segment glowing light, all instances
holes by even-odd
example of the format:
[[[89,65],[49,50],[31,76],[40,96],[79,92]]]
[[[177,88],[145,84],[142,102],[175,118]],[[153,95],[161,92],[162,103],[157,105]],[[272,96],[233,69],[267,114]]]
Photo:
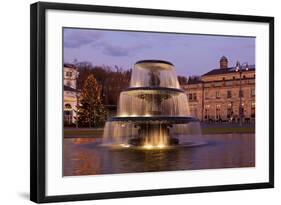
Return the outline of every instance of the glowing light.
[[[152,145],[148,144],[146,145],[144,145],[143,148],[148,149],[152,149],[154,147]]]
[[[144,147],[142,148],[147,149],[161,149],[167,147],[163,144],[154,145],[150,144],[146,144],[142,146]]]
[[[122,147],[129,148],[131,146],[128,144],[121,144]]]
[[[125,113],[123,113],[118,116],[122,117],[128,117],[129,115]]]
[[[141,87],[141,85],[139,81],[135,82],[135,85],[133,86],[137,87]]]
[[[164,148],[166,146],[164,144],[160,144],[155,147],[159,148]]]

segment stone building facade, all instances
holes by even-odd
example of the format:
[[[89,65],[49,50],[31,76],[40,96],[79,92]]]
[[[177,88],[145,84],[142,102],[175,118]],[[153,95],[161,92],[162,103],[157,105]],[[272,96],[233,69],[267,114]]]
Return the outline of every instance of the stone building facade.
[[[70,125],[76,123],[76,112],[75,112],[77,105],[78,94],[77,87],[77,80],[79,73],[76,67],[71,64],[64,64],[64,103],[63,101],[64,109],[64,124],[66,125]]]
[[[216,122],[239,122],[241,117],[242,122],[255,122],[255,65],[243,66],[241,74],[236,67],[228,67],[228,59],[224,56],[220,59],[219,68],[206,73],[199,77],[193,77],[189,78],[188,84],[181,87],[185,89],[188,97],[191,115],[203,121]],[[240,82],[241,84],[241,93],[240,90]]]

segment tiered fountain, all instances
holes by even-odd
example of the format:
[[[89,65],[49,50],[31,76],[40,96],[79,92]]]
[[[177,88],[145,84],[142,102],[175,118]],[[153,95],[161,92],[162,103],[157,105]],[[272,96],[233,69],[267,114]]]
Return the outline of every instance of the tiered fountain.
[[[198,130],[198,121],[190,116],[188,102],[186,94],[180,88],[173,64],[169,62],[157,60],[143,60],[136,63],[133,69],[130,83],[130,87],[122,91],[120,95],[117,111],[117,116],[113,117],[106,122],[104,133],[104,143],[125,146],[123,147],[140,146],[148,148],[159,148],[176,145],[180,143],[177,136],[187,136]]]

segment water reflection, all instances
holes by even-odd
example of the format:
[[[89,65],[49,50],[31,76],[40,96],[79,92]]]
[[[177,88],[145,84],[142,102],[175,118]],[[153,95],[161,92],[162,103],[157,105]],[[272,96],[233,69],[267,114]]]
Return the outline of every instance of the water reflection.
[[[255,134],[224,134],[222,135],[204,135],[202,139],[208,143],[204,146],[184,147],[179,147],[172,149],[142,150],[138,149],[112,149],[100,146],[101,138],[68,138],[64,139],[64,176],[79,175],[91,175],[102,174],[125,173],[139,172],[158,171],[188,170],[201,169],[225,168],[242,167],[251,167],[255,166]],[[196,139],[190,139],[188,140],[196,141]]]

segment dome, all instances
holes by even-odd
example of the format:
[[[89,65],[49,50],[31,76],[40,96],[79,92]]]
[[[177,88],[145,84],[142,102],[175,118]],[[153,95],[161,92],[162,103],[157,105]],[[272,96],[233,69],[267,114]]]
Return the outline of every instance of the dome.
[[[223,55],[220,59],[220,63],[222,61],[228,61],[228,59],[224,56]]]

